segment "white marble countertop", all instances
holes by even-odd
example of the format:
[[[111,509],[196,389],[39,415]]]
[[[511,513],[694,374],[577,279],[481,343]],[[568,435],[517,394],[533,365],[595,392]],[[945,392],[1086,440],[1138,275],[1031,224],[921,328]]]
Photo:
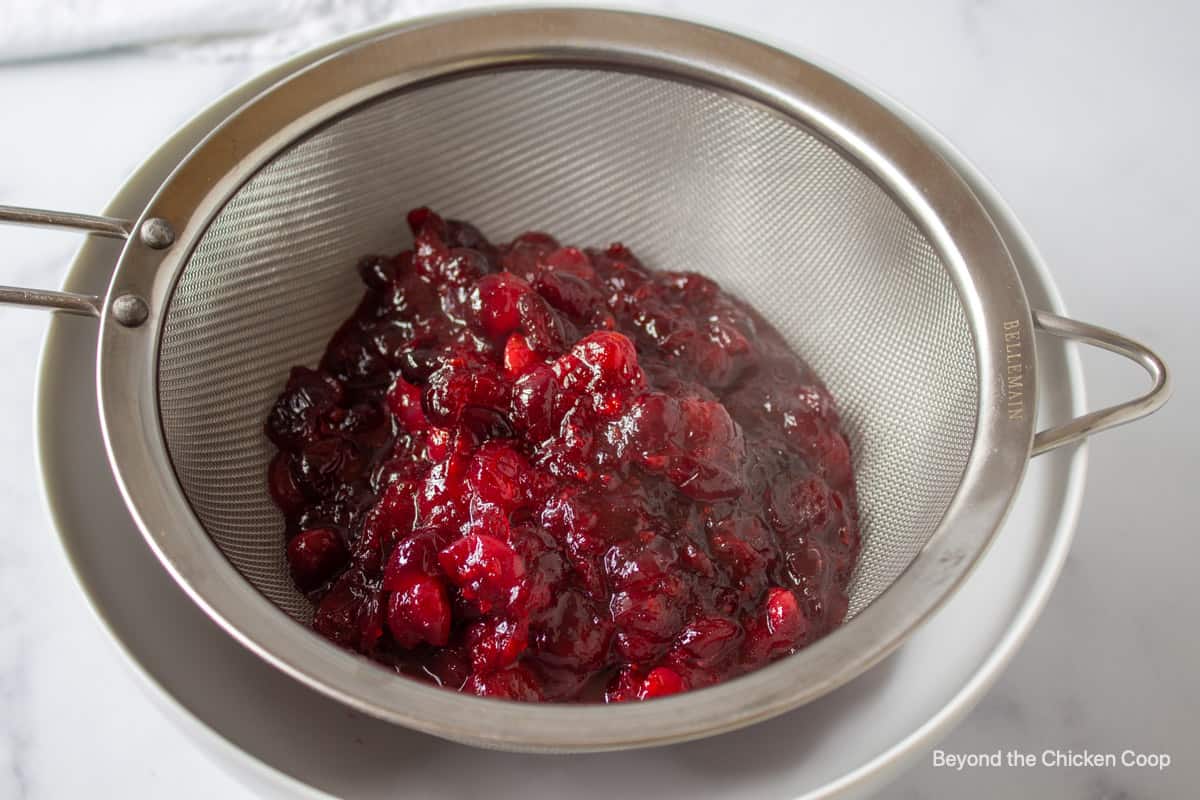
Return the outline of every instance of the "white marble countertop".
[[[1037,628],[990,694],[940,746],[948,752],[984,752],[1010,748],[1166,752],[1174,758],[1167,771],[1086,768],[957,772],[934,768],[926,756],[885,794],[910,800],[951,796],[1104,798],[1193,797],[1200,774],[1193,752],[1200,738],[1199,645],[1193,628],[1200,606],[1188,560],[1200,557],[1200,542],[1187,500],[1200,473],[1200,428],[1193,414],[1200,354],[1197,338],[1200,155],[1200,49],[1194,45],[1200,10],[1194,3],[952,1],[919,3],[711,2],[638,4],[721,19],[830,59],[894,96],[940,129],[993,181],[1028,229],[1046,259],[1073,314],[1153,344],[1175,370],[1175,400],[1155,418],[1096,438],[1078,537],[1064,573]],[[237,797],[247,794],[161,716],[106,638],[74,581],[38,498],[29,423],[35,368],[46,319],[34,312],[0,310],[7,375],[0,391],[0,503],[7,520],[0,560],[0,797],[106,796]],[[156,50],[0,66],[0,203],[98,211],[140,159],[176,127],[226,89],[268,65],[262,60]],[[0,228],[4,283],[56,287],[79,240],[72,235]],[[1142,377],[1133,368],[1102,355],[1084,355],[1092,405],[1125,397]]]

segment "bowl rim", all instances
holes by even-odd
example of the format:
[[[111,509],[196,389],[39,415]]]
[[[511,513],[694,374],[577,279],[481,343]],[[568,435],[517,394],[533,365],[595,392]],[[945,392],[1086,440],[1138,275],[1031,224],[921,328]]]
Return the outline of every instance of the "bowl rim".
[[[96,365],[100,413],[106,448],[123,497],[152,549],[185,592],[233,637],[293,677],[366,713],[446,738],[514,750],[585,751],[664,744],[723,732],[774,716],[838,687],[880,661],[947,599],[981,556],[1011,505],[1027,463],[1033,432],[1032,413],[1013,420],[1001,413],[1003,352],[1002,322],[1014,319],[1031,337],[1030,309],[1005,242],[962,176],[892,110],[852,84],[798,57],[727,32],[670,18],[627,12],[539,9],[471,12],[406,23],[339,50],[283,79],[232,114],[183,160],[138,219],[158,216],[178,224],[178,245],[163,253],[131,239],[119,258],[105,303],[131,290],[151,300],[149,324],[127,329],[104,315]],[[423,80],[453,76],[482,66],[527,65],[536,56],[553,65],[595,63],[600,56],[628,67],[716,85],[796,118],[844,151],[896,197],[930,238],[953,274],[973,327],[979,376],[979,423],[962,484],[935,535],[891,588],[844,627],[792,657],[724,684],[651,703],[598,707],[531,705],[464,696],[400,680],[300,628],[245,581],[207,537],[170,468],[156,403],[157,348],[167,299],[193,245],[229,194],[278,150],[312,127],[370,98]],[[1028,402],[1036,404],[1035,355],[1031,343],[1025,356]],[[235,158],[222,145],[232,134],[248,147]],[[299,113],[287,101],[300,97],[323,100]]]

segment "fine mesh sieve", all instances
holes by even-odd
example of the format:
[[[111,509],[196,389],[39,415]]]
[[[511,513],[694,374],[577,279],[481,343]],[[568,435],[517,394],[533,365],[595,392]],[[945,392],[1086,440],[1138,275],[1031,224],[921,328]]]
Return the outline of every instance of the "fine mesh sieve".
[[[230,116],[181,163],[136,222],[0,207],[0,220],[63,225],[128,239],[105,298],[0,287],[0,300],[100,316],[99,408],[109,457],[126,500],[152,548],[184,589],[227,631],[282,670],[361,711],[449,738],[508,749],[593,750],[666,743],[732,729],[798,706],[850,680],[891,651],[953,591],[985,549],[1010,504],[1029,456],[1151,412],[1167,399],[1166,369],[1149,350],[1109,331],[1030,310],[1005,244],[966,182],[918,132],[872,96],[803,60],[727,33],[672,20],[618,12],[543,10],[469,14],[394,27],[294,73]],[[422,204],[473,222],[498,241],[534,226],[581,246],[623,240],[652,267],[703,272],[757,307],[817,370],[838,400],[854,451],[864,548],[852,585],[849,623],[800,653],[724,685],[648,703],[613,706],[543,706],[466,697],[403,679],[333,646],[306,628],[313,610],[291,584],[283,556],[283,525],[266,492],[266,466],[272,451],[261,426],[292,365],[312,363],[363,292],[353,266],[362,253],[396,251],[407,244],[402,212]],[[1035,329],[1095,343],[1139,361],[1157,381],[1150,394],[1033,436],[1036,387]]]
[[[572,243],[605,244],[619,237],[653,267],[702,271],[754,304],[822,375],[844,411],[858,474],[864,545],[851,593],[851,615],[874,600],[909,563],[939,525],[964,470],[976,424],[978,379],[971,335],[954,283],[930,242],[889,195],[837,150],[782,116],[724,94],[676,81],[595,69],[538,69],[469,76],[420,88],[356,109],[277,155],[222,208],[188,260],[168,307],[158,365],[158,396],[168,449],[186,496],[220,550],[268,598],[302,622],[312,616],[308,602],[293,586],[284,560],[282,519],[268,496],[263,476],[273,451],[262,425],[293,364],[314,365],[331,333],[363,294],[354,266],[358,254],[395,251],[403,245],[403,210],[423,204],[474,222],[499,240],[536,226]]]

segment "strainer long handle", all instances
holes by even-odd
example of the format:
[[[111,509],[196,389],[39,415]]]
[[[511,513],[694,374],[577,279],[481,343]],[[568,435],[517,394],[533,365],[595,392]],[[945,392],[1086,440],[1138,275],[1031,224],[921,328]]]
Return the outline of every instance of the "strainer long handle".
[[[1084,438],[1091,434],[1112,428],[1144,417],[1159,409],[1167,400],[1170,394],[1170,376],[1164,362],[1150,349],[1135,341],[1107,329],[1055,315],[1048,312],[1035,310],[1033,316],[1035,328],[1053,335],[1093,345],[1129,358],[1144,368],[1154,380],[1152,388],[1145,394],[1132,400],[1086,414],[1061,425],[1036,433],[1031,454],[1037,455]]]
[[[131,235],[132,222],[115,218],[0,205],[0,223],[6,223],[77,230],[93,234],[124,239]],[[101,300],[98,296],[77,293],[6,286],[0,286],[0,303],[65,312],[95,317],[100,316]]]

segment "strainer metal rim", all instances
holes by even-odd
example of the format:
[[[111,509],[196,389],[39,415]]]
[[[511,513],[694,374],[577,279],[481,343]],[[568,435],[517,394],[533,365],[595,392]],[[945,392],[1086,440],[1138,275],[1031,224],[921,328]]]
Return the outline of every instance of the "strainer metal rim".
[[[983,208],[959,174],[889,110],[845,82],[795,57],[725,32],[663,18],[618,12],[538,10],[455,16],[408,25],[328,57],[263,93],[226,120],[172,173],[140,219],[163,218],[178,231],[174,246],[158,251],[135,237],[125,247],[109,290],[109,301],[132,294],[147,299],[150,314],[145,324],[127,328],[108,313],[102,317],[97,376],[105,443],[123,494],[154,552],[190,596],[233,636],[284,671],[360,710],[441,736],[513,749],[592,750],[666,743],[736,728],[787,710],[842,684],[883,658],[962,581],[1002,520],[1023,473],[1033,435],[1032,413],[1011,420],[1002,410],[1003,322],[1016,321],[1027,342],[1023,366],[1030,409],[1035,398],[1031,314],[1009,253]],[[469,70],[534,63],[596,65],[600,63],[695,81],[748,97],[800,120],[846,152],[899,200],[933,242],[954,276],[976,335],[980,404],[977,434],[962,485],[939,529],[921,554],[885,594],[842,629],[791,658],[726,684],[654,703],[612,707],[522,705],[462,696],[396,678],[302,629],[253,589],[217,550],[192,512],[169,466],[156,400],[157,349],[167,299],[193,245],[230,194],[272,155],[303,132],[372,97],[421,81]]]

